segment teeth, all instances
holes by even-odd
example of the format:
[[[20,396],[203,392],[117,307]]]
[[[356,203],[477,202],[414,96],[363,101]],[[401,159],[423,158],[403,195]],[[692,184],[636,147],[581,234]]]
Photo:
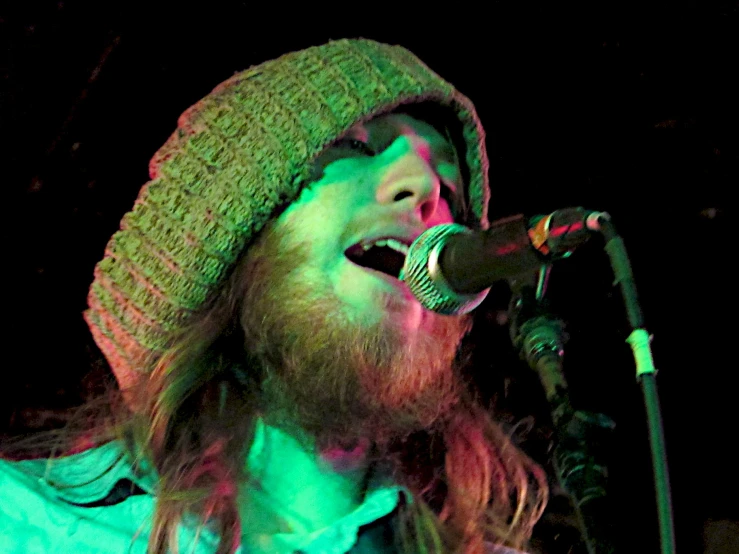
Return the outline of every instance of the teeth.
[[[402,243],[396,240],[392,239],[386,239],[387,246],[405,255],[407,255],[409,251],[409,247]]]
[[[382,247],[388,247],[401,253],[407,255],[409,250],[408,246],[392,238],[386,239],[381,239],[374,242],[362,244],[364,251],[368,251],[371,247],[375,246]]]

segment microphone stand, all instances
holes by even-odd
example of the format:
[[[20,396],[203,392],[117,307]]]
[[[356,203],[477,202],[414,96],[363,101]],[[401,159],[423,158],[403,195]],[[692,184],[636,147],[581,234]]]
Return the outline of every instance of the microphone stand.
[[[607,416],[583,411],[575,411],[569,401],[568,389],[562,366],[563,345],[565,341],[563,324],[549,315],[544,308],[543,297],[550,268],[545,267],[541,270],[537,292],[530,286],[521,287],[518,298],[513,307],[511,333],[514,345],[520,349],[521,355],[538,374],[549,405],[556,436],[552,462],[559,485],[569,498],[575,514],[584,547],[588,554],[611,554],[615,551],[609,507],[606,502],[607,469],[602,460],[604,447],[615,425]]]
[[[543,300],[550,267],[546,266],[541,271],[536,293],[530,286],[521,288],[519,301],[513,308],[511,332],[514,345],[521,349],[521,355],[538,374],[550,407],[558,441],[554,449],[553,461],[560,484],[571,497],[589,554],[607,554],[615,552],[607,505],[605,504],[607,473],[605,466],[599,463],[598,443],[614,428],[613,422],[602,414],[595,414],[572,410],[567,393],[567,385],[562,369],[562,359],[564,339],[563,324],[546,313],[543,308]],[[628,319],[632,331],[626,342],[631,346],[635,361],[638,381],[641,385],[644,397],[652,458],[658,516],[661,554],[675,554],[674,526],[663,428],[655,379],[656,373],[650,347],[650,338],[644,327],[644,320],[638,301],[632,269],[622,240],[607,216],[597,218],[598,229],[605,239],[605,249],[610,259],[615,279],[621,290]]]
[[[637,376],[637,381],[641,384],[644,397],[653,467],[661,549],[662,554],[675,554],[674,527],[669,479],[662,421],[655,378],[656,372],[650,346],[650,337],[644,327],[644,320],[638,301],[637,293],[630,262],[628,258],[622,238],[618,235],[609,219],[600,220],[601,232],[606,242],[605,249],[610,259],[615,278],[615,283],[619,284],[622,294],[629,323],[633,330],[626,341],[631,346],[635,361]]]

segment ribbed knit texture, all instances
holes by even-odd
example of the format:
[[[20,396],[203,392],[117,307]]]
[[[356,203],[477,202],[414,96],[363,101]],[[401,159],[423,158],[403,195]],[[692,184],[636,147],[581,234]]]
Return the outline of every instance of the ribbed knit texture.
[[[85,317],[96,342],[106,356],[122,389],[130,387],[142,374],[147,373],[174,337],[220,288],[241,255],[266,223],[295,199],[310,175],[312,159],[353,125],[406,104],[432,102],[451,108],[463,124],[464,161],[470,176],[467,193],[476,226],[487,229],[488,167],[483,131],[471,102],[404,48],[365,40],[342,40],[292,53],[236,74],[180,116],[177,129],[150,162],[150,181],[142,188],[131,212],[127,213],[106,248],[104,257],[96,266]]]

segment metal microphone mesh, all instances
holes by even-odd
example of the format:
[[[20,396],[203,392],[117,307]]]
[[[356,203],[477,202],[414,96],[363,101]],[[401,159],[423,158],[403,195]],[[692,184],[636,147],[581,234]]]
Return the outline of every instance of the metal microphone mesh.
[[[439,263],[439,257],[448,237],[455,234],[466,233],[472,233],[467,227],[457,224],[442,224],[431,228],[420,235],[411,245],[402,270],[400,274],[400,279],[405,282],[413,294],[426,309],[445,315],[460,315],[470,312],[484,300],[490,289],[485,290],[476,294],[460,294],[452,290],[442,273]]]

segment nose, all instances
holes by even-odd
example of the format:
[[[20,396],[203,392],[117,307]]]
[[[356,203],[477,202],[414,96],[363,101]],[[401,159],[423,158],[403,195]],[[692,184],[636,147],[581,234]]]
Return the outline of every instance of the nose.
[[[376,192],[376,200],[383,205],[392,205],[394,209],[416,212],[422,221],[426,222],[434,216],[439,201],[441,181],[432,163],[430,144],[420,136],[400,135],[382,154],[383,162],[386,166]]]

